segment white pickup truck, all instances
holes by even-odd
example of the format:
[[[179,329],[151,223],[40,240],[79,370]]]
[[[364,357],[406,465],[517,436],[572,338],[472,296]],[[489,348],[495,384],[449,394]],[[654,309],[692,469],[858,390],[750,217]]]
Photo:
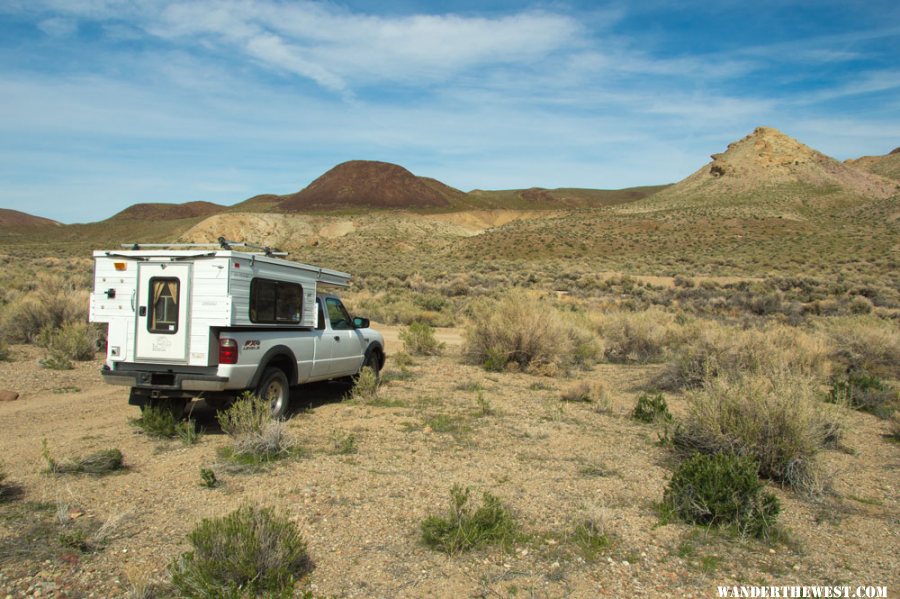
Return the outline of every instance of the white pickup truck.
[[[94,252],[95,273],[90,312],[91,322],[108,322],[107,359],[101,374],[106,383],[131,387],[129,403],[140,406],[160,404],[181,415],[189,400],[202,395],[210,404],[225,401],[248,389],[271,402],[273,416],[282,417],[289,411],[290,387],[310,382],[352,377],[368,366],[378,374],[386,359],[382,334],[370,328],[367,318],[351,317],[337,296],[319,292],[319,286],[347,287],[349,274],[281,259],[267,250],[261,254],[233,250],[230,243],[222,240],[222,248],[215,251],[157,249],[135,246],[128,250]]]

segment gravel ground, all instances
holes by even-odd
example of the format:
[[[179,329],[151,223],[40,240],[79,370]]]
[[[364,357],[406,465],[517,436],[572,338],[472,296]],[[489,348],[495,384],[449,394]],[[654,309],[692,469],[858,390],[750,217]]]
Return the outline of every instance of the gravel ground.
[[[8,477],[0,512],[0,597],[133,597],[149,586],[165,583],[170,561],[188,548],[185,535],[204,517],[223,515],[244,504],[270,506],[296,523],[307,541],[316,568],[302,586],[320,594],[341,597],[666,597],[714,597],[719,584],[881,585],[896,593],[898,579],[900,446],[885,439],[886,423],[861,413],[849,414],[845,450],[824,452],[824,463],[834,478],[834,493],[816,502],[770,485],[782,502],[787,541],[770,545],[678,524],[660,525],[653,506],[660,500],[674,464],[672,454],[657,443],[657,429],[627,418],[641,388],[658,370],[657,366],[603,365],[569,379],[552,379],[515,373],[492,374],[459,363],[459,331],[441,331],[449,346],[445,357],[417,358],[408,378],[387,382],[376,405],[340,401],[348,389],[343,384],[322,384],[295,390],[289,431],[308,454],[255,474],[229,474],[216,455],[229,441],[217,428],[213,412],[200,403],[193,414],[207,431],[196,446],[148,438],[128,423],[139,413],[127,404],[127,389],[102,385],[97,372],[100,362],[79,363],[72,371],[49,371],[39,368],[40,349],[13,345],[14,362],[0,362],[0,388],[21,392],[19,401],[0,403],[0,460]],[[454,483],[496,495],[514,511],[529,537],[508,552],[490,548],[448,558],[421,545],[418,525],[427,515],[445,512]],[[45,474],[41,453],[44,438],[53,457],[68,458],[115,446],[125,455],[125,472],[102,477]],[[574,526],[588,517],[602,523],[613,544],[595,561],[586,561],[570,538]],[[611,409],[560,402],[559,391],[581,380],[601,381],[611,397]],[[60,540],[61,532],[84,530],[90,547],[73,547]],[[223,484],[214,490],[201,487],[200,467],[212,468]],[[336,452],[335,438],[353,434],[356,454]],[[442,414],[459,430],[441,433],[429,423]],[[678,396],[667,396],[673,413],[684,414],[684,403]],[[397,347],[395,329],[385,327],[390,350]]]

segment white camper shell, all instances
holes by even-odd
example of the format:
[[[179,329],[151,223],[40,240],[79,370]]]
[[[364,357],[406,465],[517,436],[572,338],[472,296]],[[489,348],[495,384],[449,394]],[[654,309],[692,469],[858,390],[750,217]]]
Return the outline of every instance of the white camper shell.
[[[356,374],[364,364],[379,370],[385,361],[382,336],[369,328],[368,319],[350,317],[337,297],[321,293],[320,286],[347,287],[350,274],[282,259],[266,249],[265,254],[237,251],[223,240],[224,249],[213,250],[152,248],[94,252],[95,267],[94,286],[90,300],[90,321],[108,323],[107,362],[101,374],[108,383],[132,386],[131,403],[143,405],[153,400],[188,399],[197,393],[249,390],[266,393],[271,389],[258,389],[272,369],[283,372],[286,386]]]

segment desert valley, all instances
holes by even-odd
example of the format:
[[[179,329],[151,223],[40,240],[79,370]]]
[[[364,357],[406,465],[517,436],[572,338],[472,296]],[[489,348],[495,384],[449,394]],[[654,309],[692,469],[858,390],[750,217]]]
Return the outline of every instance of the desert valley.
[[[0,597],[184,597],[185,558],[199,523],[243,508],[265,509],[296,526],[308,552],[283,597],[713,597],[721,585],[882,586],[895,594],[900,577],[900,151],[839,162],[772,128],[758,127],[677,183],[613,190],[571,188],[462,191],[389,163],[359,160],[341,163],[293,195],[258,195],[231,205],[204,202],[136,204],[98,223],[68,224],[0,208],[0,399],[0,453]],[[201,397],[170,429],[157,429],[128,400],[128,389],[100,382],[104,329],[87,321],[93,251],[134,243],[215,243],[219,237],[283,249],[291,260],[351,272],[354,281],[341,295],[352,314],[368,317],[385,334],[387,361],[379,382],[366,386],[339,381],[296,387],[276,457],[235,461],[234,436]],[[748,494],[726,519],[678,495],[699,468],[742,468],[733,495]],[[119,451],[110,472],[92,473],[82,457]],[[447,536],[472,515],[473,536]],[[211,585],[191,596],[216,596]],[[731,458],[726,466],[701,459]]]

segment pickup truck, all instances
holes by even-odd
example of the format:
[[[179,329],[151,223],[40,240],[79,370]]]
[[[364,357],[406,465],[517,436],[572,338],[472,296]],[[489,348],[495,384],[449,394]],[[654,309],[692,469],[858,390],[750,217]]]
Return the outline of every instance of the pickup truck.
[[[180,416],[190,399],[201,396],[210,404],[222,404],[248,390],[270,401],[274,417],[283,417],[288,413],[291,387],[305,383],[357,376],[364,366],[378,374],[385,362],[384,339],[364,317],[352,317],[336,295],[316,292],[319,285],[346,286],[351,275],[264,255],[229,250],[210,252],[132,250],[95,253],[95,283],[91,298],[91,321],[108,323],[107,360],[100,372],[105,383],[130,387],[129,403],[136,406],[158,405],[167,407]]]

